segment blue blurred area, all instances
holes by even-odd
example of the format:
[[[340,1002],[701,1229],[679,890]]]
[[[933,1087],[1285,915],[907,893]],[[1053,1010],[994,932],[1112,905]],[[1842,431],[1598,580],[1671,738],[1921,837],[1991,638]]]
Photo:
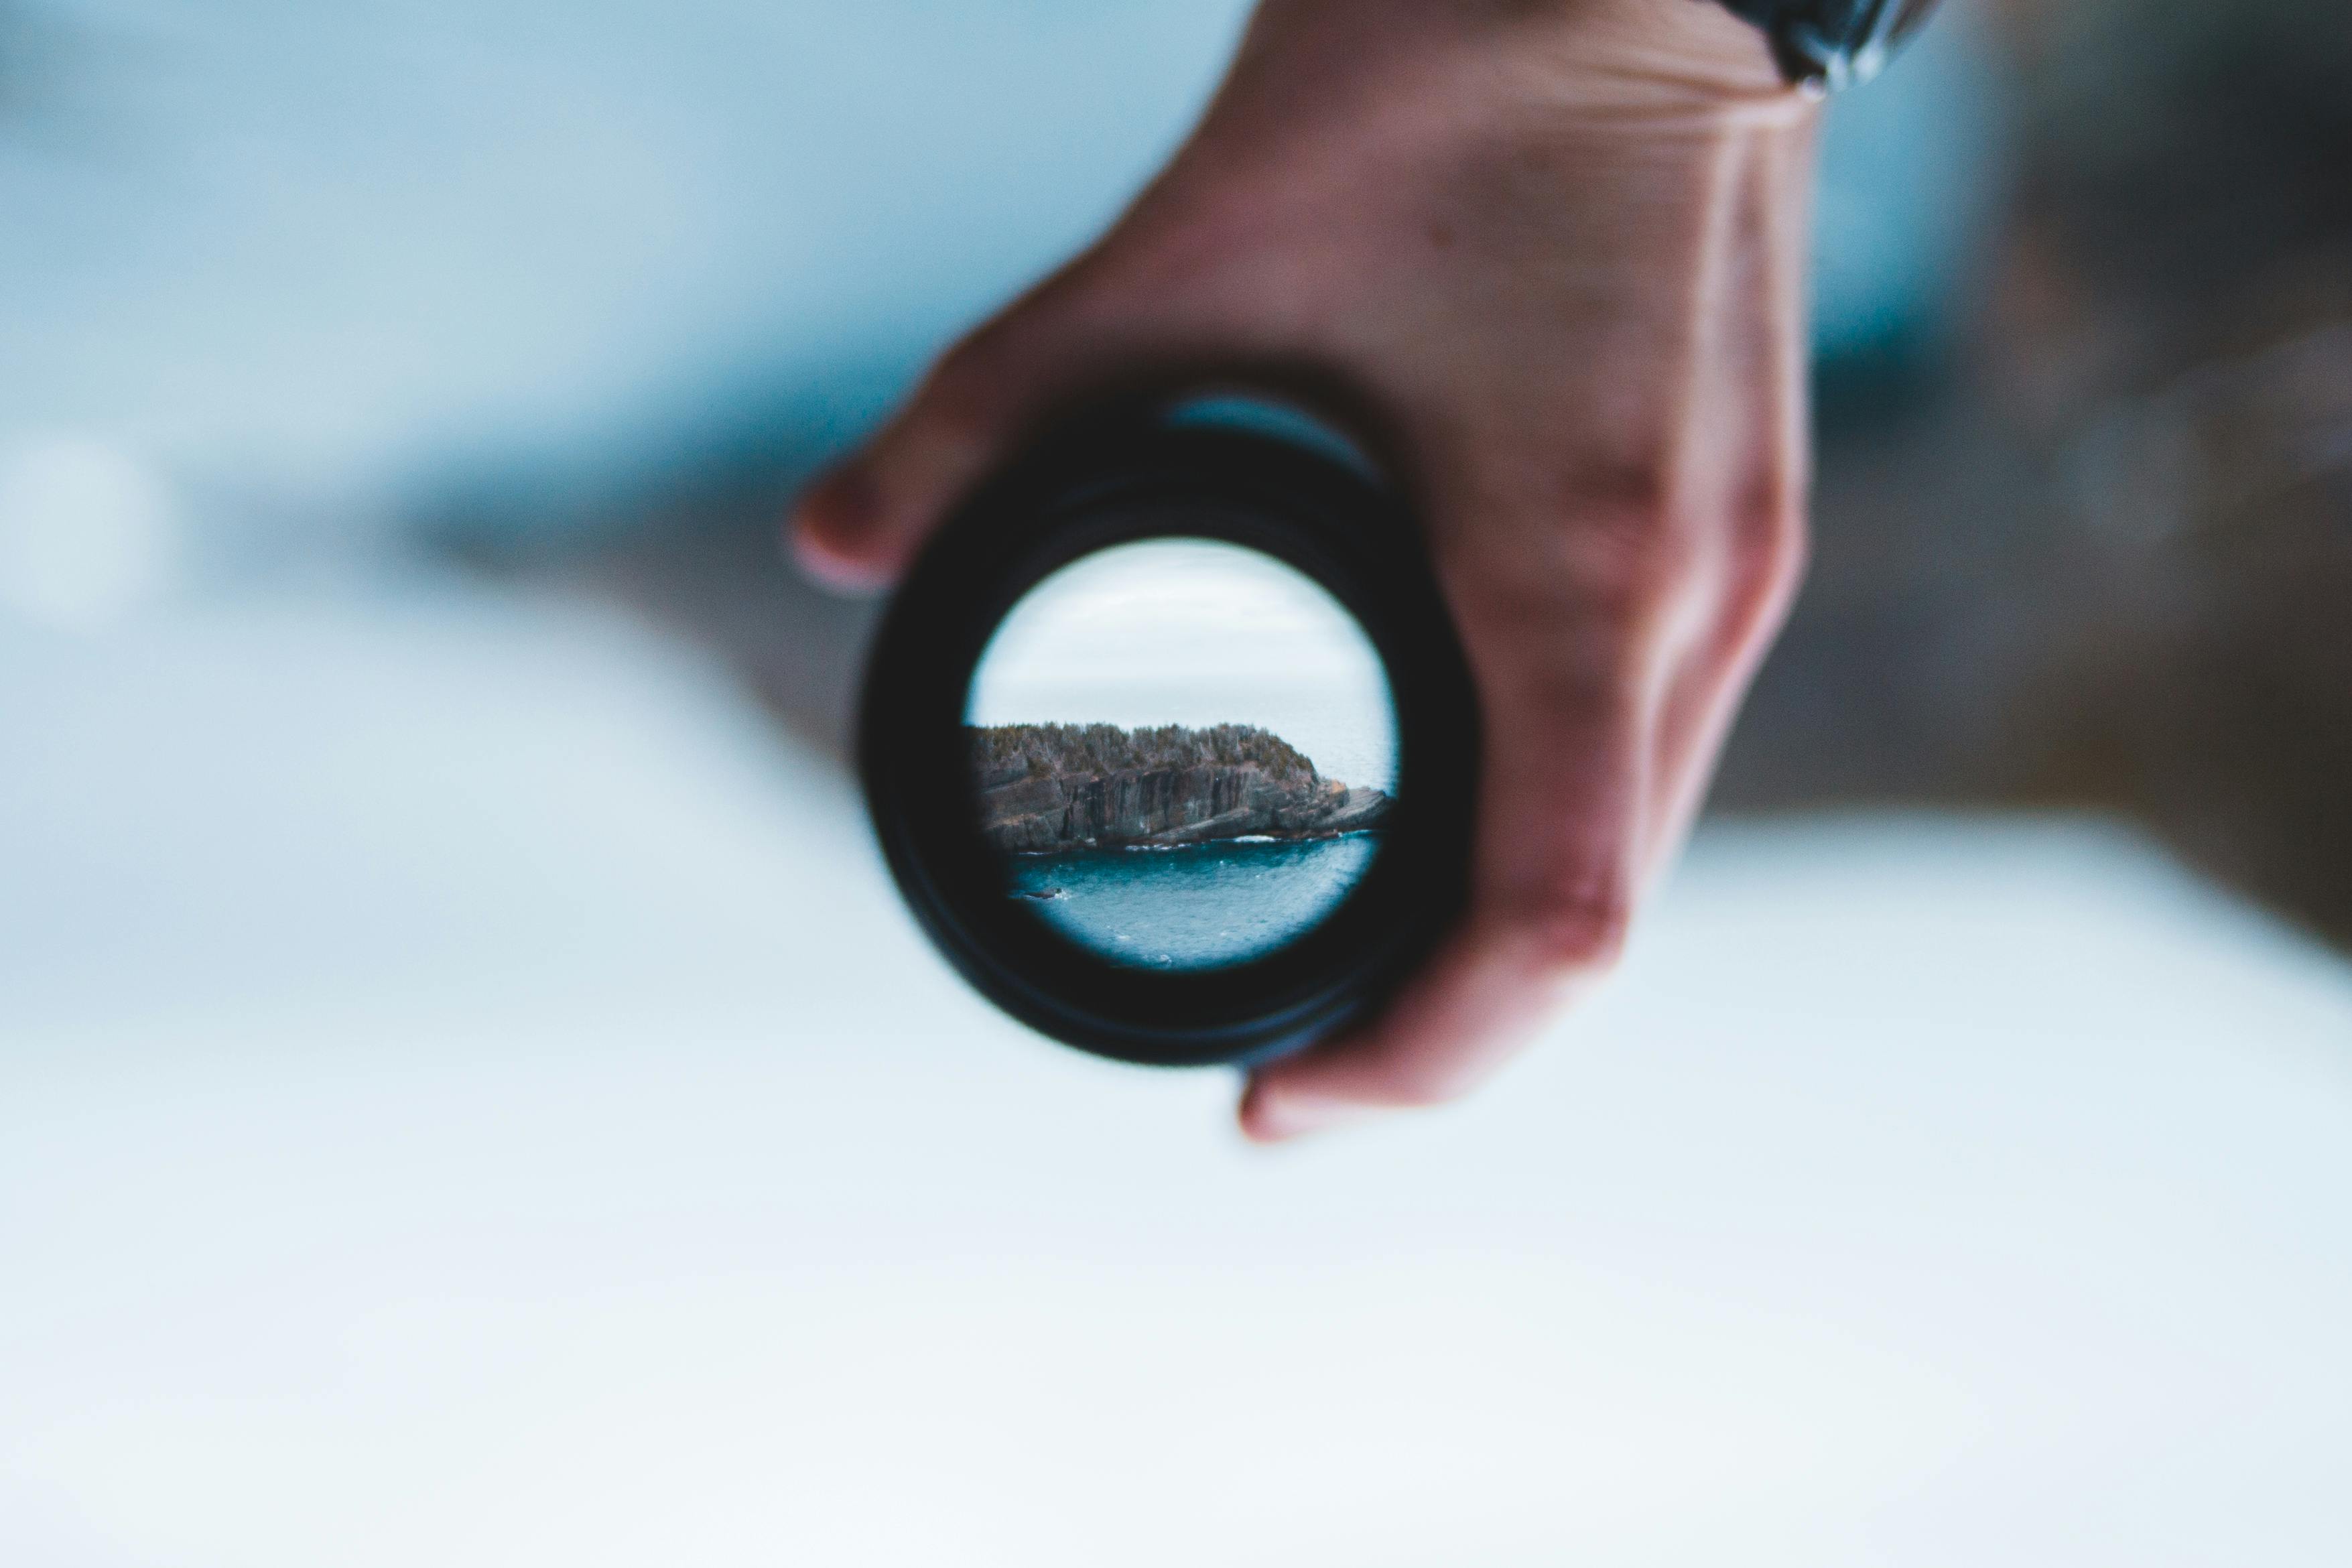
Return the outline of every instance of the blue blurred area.
[[[193,8],[149,0],[18,0],[0,24],[0,478],[31,461],[48,495],[58,438],[97,443],[166,494],[212,557],[265,555],[399,527],[414,500],[482,474],[527,475],[536,502],[475,527],[541,528],[566,510],[546,494],[748,444],[785,442],[787,462],[813,461],[867,426],[938,344],[1095,233],[1178,141],[1212,87],[1246,12],[1243,0],[969,4],[948,0],[692,0],[674,5],[385,0],[329,5],[234,0]],[[1821,321],[1825,353],[1875,354],[1932,332],[1968,255],[1990,148],[1984,78],[1969,29],[1958,25],[1832,117],[1822,217]]]
[[[458,462],[531,453],[603,462],[623,448],[679,441],[777,384],[822,384],[844,430],[861,424],[932,344],[1096,230],[1184,131],[1244,15],[1238,0],[985,5],[885,0],[851,6],[725,0],[672,5],[393,3],[322,6],[242,0],[204,7],[49,0],[0,15],[10,79],[29,84],[0,113],[0,429],[95,432],[191,480],[289,486],[345,501]]]
[[[1815,332],[1817,355],[1832,366],[1858,362],[1886,369],[1930,364],[1947,347],[2003,192],[2011,151],[2008,121],[2012,110],[1978,9],[1963,1],[1942,7],[1936,21],[1869,90],[1842,94],[1826,115],[1816,219]]]

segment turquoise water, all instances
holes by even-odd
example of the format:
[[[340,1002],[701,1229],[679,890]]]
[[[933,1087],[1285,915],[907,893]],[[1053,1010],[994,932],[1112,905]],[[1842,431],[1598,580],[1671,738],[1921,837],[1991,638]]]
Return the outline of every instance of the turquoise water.
[[[1307,842],[1234,841],[1166,850],[1129,849],[1066,856],[1013,856],[1009,898],[1019,900],[1082,947],[1135,967],[1182,970],[1218,968],[1262,956],[1301,936],[1324,920],[1358,883],[1379,850],[1378,834],[1360,834]]]

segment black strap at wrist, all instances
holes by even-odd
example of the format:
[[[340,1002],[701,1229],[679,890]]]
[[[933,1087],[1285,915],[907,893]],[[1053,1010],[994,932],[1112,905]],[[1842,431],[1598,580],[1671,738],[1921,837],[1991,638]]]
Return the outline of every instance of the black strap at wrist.
[[[1860,84],[1876,74],[1895,50],[1927,18],[1937,0],[1722,0],[1723,5],[1764,30],[1783,74],[1793,83],[1826,91]]]

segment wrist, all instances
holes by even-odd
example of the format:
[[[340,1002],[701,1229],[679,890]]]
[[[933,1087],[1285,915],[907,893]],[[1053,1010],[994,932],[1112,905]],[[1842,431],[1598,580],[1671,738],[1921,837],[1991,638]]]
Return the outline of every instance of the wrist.
[[[1799,117],[1809,98],[1789,84],[1763,32],[1717,0],[1261,0],[1238,62],[1245,70],[1259,58],[1279,61],[1288,100],[1321,96],[1318,87],[1346,81],[1452,79],[1457,90],[1486,94],[1487,102],[1584,102],[1603,110]]]
[[[1796,120],[1810,99],[1787,80],[1763,32],[1717,0],[1556,0],[1545,9],[1553,37],[1545,53],[1566,81],[1626,104],[1782,114]]]

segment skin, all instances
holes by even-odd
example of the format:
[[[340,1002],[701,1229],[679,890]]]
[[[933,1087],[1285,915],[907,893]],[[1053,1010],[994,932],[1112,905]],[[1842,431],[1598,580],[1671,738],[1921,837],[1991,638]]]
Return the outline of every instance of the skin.
[[[1739,701],[1802,572],[1807,465],[1803,280],[1816,113],[1777,74],[1752,28],[1697,0],[1265,0],[1217,98],[1187,144],[1106,237],[947,353],[890,426],[802,498],[793,525],[800,560],[824,583],[867,591],[893,581],[960,496],[1069,399],[1159,368],[1264,366],[1332,387],[1412,490],[1485,705],[1486,750],[1470,910],[1457,931],[1372,1025],[1256,1071],[1238,1108],[1246,1135],[1276,1142],[1387,1110],[1449,1101],[1483,1081],[1615,963],[1638,902],[1684,841]]]

